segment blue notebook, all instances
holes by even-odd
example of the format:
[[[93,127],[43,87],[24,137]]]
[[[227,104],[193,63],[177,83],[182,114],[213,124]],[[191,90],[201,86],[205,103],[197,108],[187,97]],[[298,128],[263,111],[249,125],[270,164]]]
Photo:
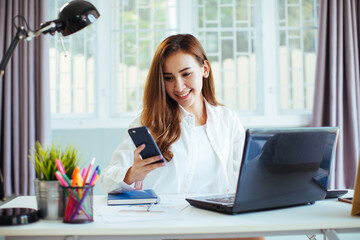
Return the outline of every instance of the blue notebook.
[[[149,189],[145,190],[138,190],[119,193],[109,193],[108,196],[107,204],[110,205],[116,205],[135,204],[146,204],[157,203],[161,200],[160,199],[157,194],[153,190]]]

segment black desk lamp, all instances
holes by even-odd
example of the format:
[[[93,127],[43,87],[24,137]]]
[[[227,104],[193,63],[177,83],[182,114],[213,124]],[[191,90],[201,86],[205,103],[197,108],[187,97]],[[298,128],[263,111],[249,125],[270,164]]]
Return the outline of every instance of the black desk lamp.
[[[2,60],[0,64],[0,80],[3,75],[7,64],[15,48],[20,40],[26,40],[30,41],[34,37],[38,37],[42,33],[44,34],[49,33],[54,36],[55,32],[60,32],[63,36],[67,36],[80,30],[89,25],[97,19],[100,15],[96,8],[90,3],[86,1],[80,0],[74,0],[74,1],[67,3],[62,7],[58,16],[58,19],[41,24],[40,28],[34,32],[27,31],[24,26],[17,27],[17,31],[15,36],[11,43]]]
[[[17,32],[10,45],[3,57],[0,64],[0,80],[5,73],[5,68],[17,45],[20,40],[25,40],[30,41],[32,38],[37,37],[42,33],[44,34],[49,33],[54,36],[55,32],[60,32],[63,36],[67,36],[76,32],[86,27],[96,20],[100,15],[96,8],[89,2],[82,0],[74,0],[64,5],[61,9],[58,15],[58,19],[41,24],[40,28],[34,32],[30,31],[23,26],[17,27]],[[9,209],[0,210],[0,225],[10,225],[27,223],[32,221],[36,221],[32,212],[30,213],[23,209],[19,211],[9,211]],[[4,188],[2,174],[0,169],[0,200],[4,200]],[[14,214],[15,212],[19,214]]]

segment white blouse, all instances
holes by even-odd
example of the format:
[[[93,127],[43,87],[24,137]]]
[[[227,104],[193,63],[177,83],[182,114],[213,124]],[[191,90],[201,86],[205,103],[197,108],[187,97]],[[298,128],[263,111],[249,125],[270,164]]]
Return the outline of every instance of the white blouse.
[[[217,162],[215,157],[216,155],[211,145],[208,137],[206,133],[206,124],[201,126],[195,126],[196,135],[195,133],[196,138],[194,146],[195,150],[195,156],[194,160],[195,164],[195,169],[193,177],[191,186],[189,192],[194,193],[211,193],[212,186],[216,183],[217,179],[215,178],[217,170]]]
[[[143,182],[143,189],[153,189],[160,194],[199,193],[200,189],[194,186],[206,186],[210,176],[212,184],[206,188],[206,192],[211,193],[222,193],[235,192],[243,150],[245,135],[244,129],[236,113],[228,108],[221,106],[213,106],[206,102],[207,122],[205,126],[205,131],[214,154],[212,159],[215,163],[216,167],[213,172],[208,174],[206,178],[198,178],[194,176],[197,168],[197,163],[196,158],[205,154],[201,152],[196,153],[197,149],[196,132],[195,118],[193,114],[189,113],[182,108],[181,135],[179,139],[171,145],[170,149],[174,155],[173,159],[164,166],[154,170],[147,175]],[[105,192],[109,192],[123,187],[125,183],[123,181],[126,173],[133,163],[135,146],[127,133],[123,141],[113,154],[111,161],[107,168],[102,171],[99,179],[101,189]],[[138,116],[130,126],[130,128],[140,126],[140,119]]]

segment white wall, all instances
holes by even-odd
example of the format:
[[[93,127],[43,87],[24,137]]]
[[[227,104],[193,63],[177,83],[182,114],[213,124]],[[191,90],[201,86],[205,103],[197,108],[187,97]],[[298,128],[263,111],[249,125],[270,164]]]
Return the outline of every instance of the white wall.
[[[126,129],[61,129],[57,129],[52,131],[52,139],[55,143],[59,143],[64,146],[71,144],[78,148],[83,157],[83,165],[79,167],[88,166],[94,156],[96,159],[94,166],[100,165],[100,170],[105,168],[108,164],[111,158],[113,152],[123,139]],[[100,189],[98,184],[96,184],[94,190],[94,194],[104,194]]]

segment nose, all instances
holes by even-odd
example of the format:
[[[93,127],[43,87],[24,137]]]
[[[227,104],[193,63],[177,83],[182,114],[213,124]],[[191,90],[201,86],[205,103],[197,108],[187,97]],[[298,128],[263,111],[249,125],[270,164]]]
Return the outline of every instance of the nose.
[[[185,88],[185,84],[182,78],[181,77],[177,77],[175,80],[175,84],[174,89],[175,91],[180,92]]]

